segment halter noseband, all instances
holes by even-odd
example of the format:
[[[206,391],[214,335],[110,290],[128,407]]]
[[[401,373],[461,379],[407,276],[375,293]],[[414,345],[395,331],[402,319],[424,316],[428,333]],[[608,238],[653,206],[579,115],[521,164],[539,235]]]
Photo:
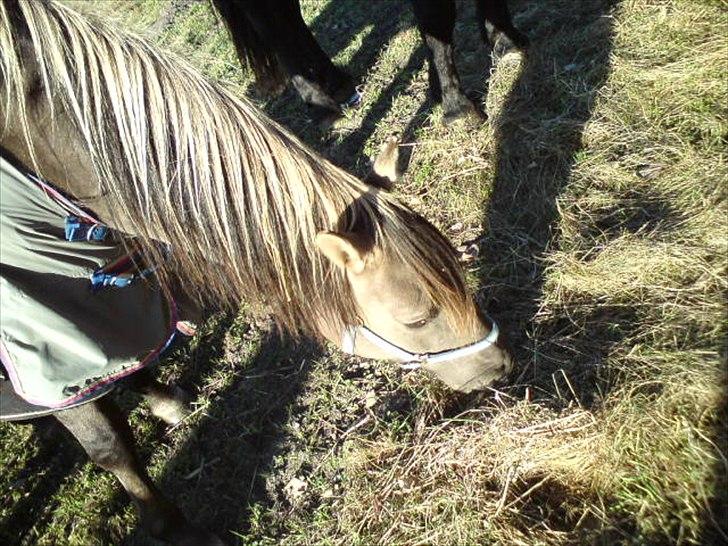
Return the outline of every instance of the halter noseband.
[[[499,333],[497,323],[491,319],[492,326],[490,333],[483,339],[474,343],[457,348],[433,353],[414,353],[406,350],[390,342],[363,325],[346,327],[342,333],[341,350],[354,355],[356,346],[356,338],[358,333],[376,346],[386,351],[393,357],[401,361],[401,367],[405,369],[417,369],[425,365],[432,365],[472,355],[487,349],[497,341]]]

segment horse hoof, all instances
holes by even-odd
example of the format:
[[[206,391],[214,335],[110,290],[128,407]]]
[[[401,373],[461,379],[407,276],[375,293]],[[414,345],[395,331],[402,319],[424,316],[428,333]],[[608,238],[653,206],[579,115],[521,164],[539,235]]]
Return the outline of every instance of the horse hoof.
[[[225,543],[215,535],[198,529],[193,529],[186,533],[184,538],[177,539],[173,542],[174,546],[225,546]]]
[[[168,425],[173,426],[179,424],[190,412],[189,406],[192,401],[191,395],[179,387],[174,386],[172,396],[159,400],[155,400],[150,409],[153,415],[160,419]]]

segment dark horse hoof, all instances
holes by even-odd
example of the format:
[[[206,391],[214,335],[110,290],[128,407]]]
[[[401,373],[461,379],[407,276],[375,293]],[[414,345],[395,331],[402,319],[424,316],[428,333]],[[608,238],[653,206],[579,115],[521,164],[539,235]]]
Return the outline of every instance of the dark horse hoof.
[[[215,535],[197,527],[188,522],[176,506],[162,498],[162,503],[158,504],[153,514],[150,510],[143,514],[142,525],[151,536],[165,543],[175,546],[225,546],[224,542]]]
[[[189,526],[184,537],[173,540],[172,543],[175,546],[225,546],[224,542],[216,536],[210,533]]]

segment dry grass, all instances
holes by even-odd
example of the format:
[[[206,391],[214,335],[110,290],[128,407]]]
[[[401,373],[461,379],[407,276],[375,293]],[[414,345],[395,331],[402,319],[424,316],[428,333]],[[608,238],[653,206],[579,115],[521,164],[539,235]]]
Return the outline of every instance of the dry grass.
[[[356,55],[373,31],[360,21],[379,16],[384,27],[401,9],[382,3],[382,14],[365,14],[354,2],[344,14],[327,13],[335,23],[320,38],[352,72],[366,75],[365,105],[324,136],[308,123],[304,109],[292,95],[262,103],[266,109],[340,164],[362,173],[366,158],[391,131],[403,132],[411,158],[398,192],[460,244],[476,242],[480,257],[469,263],[470,280],[510,336],[520,367],[512,383],[500,392],[460,398],[425,379],[384,366],[366,367],[330,354],[319,359],[274,431],[285,439],[275,456],[258,468],[247,446],[239,452],[229,446],[264,423],[252,401],[247,415],[207,409],[172,435],[171,446],[155,454],[152,466],[169,477],[168,462],[202,430],[231,453],[229,467],[254,466],[253,477],[240,481],[243,490],[262,479],[268,495],[238,496],[244,516],[225,513],[215,490],[230,490],[226,469],[205,471],[204,489],[173,486],[199,464],[175,461],[182,469],[166,485],[179,491],[188,512],[209,500],[199,519],[229,529],[240,544],[524,545],[619,544],[717,544],[726,542],[726,307],[727,222],[726,191],[728,24],[724,2],[668,0],[557,0],[546,2],[513,1],[517,24],[528,31],[534,44],[527,58],[511,54],[498,61],[482,100],[490,120],[482,126],[440,127],[440,109],[426,107],[427,78],[410,15],[402,15],[372,59]],[[157,39],[239,90],[250,92],[248,76],[237,68],[232,50],[205,6],[194,5],[181,12]],[[220,396],[257,398],[266,385],[238,379],[263,343],[230,329],[230,347],[203,379],[201,407],[213,407]],[[459,60],[468,87],[483,90],[486,54],[471,22],[459,22]],[[141,4],[105,3],[100,6],[144,30],[164,10],[164,3],[149,0]],[[280,490],[294,475],[308,485],[301,499],[286,499]],[[330,7],[329,3],[303,3],[308,20],[317,21]],[[64,516],[40,543],[63,543]],[[129,512],[116,511],[112,519],[121,530],[134,524]],[[78,485],[61,493],[68,505],[88,490]]]
[[[576,410],[560,416],[537,405],[525,403],[509,405],[508,411],[486,412],[474,410],[428,428],[409,439],[406,445],[384,440],[373,445],[358,444],[345,454],[345,464],[354,472],[367,475],[351,486],[342,505],[338,533],[354,533],[365,543],[390,544],[549,544],[568,535],[566,528],[593,518],[592,477],[599,455],[590,449],[598,440],[594,418],[588,411]]]

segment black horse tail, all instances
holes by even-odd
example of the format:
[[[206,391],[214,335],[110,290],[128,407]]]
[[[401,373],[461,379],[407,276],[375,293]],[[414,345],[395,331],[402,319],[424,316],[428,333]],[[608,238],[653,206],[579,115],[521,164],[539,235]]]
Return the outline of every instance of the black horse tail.
[[[264,93],[274,95],[281,93],[287,84],[288,78],[278,58],[271,48],[266,43],[254,26],[247,10],[250,5],[248,1],[222,0],[210,0],[225,24],[237,51],[239,59],[251,69],[255,75],[258,88]]]

